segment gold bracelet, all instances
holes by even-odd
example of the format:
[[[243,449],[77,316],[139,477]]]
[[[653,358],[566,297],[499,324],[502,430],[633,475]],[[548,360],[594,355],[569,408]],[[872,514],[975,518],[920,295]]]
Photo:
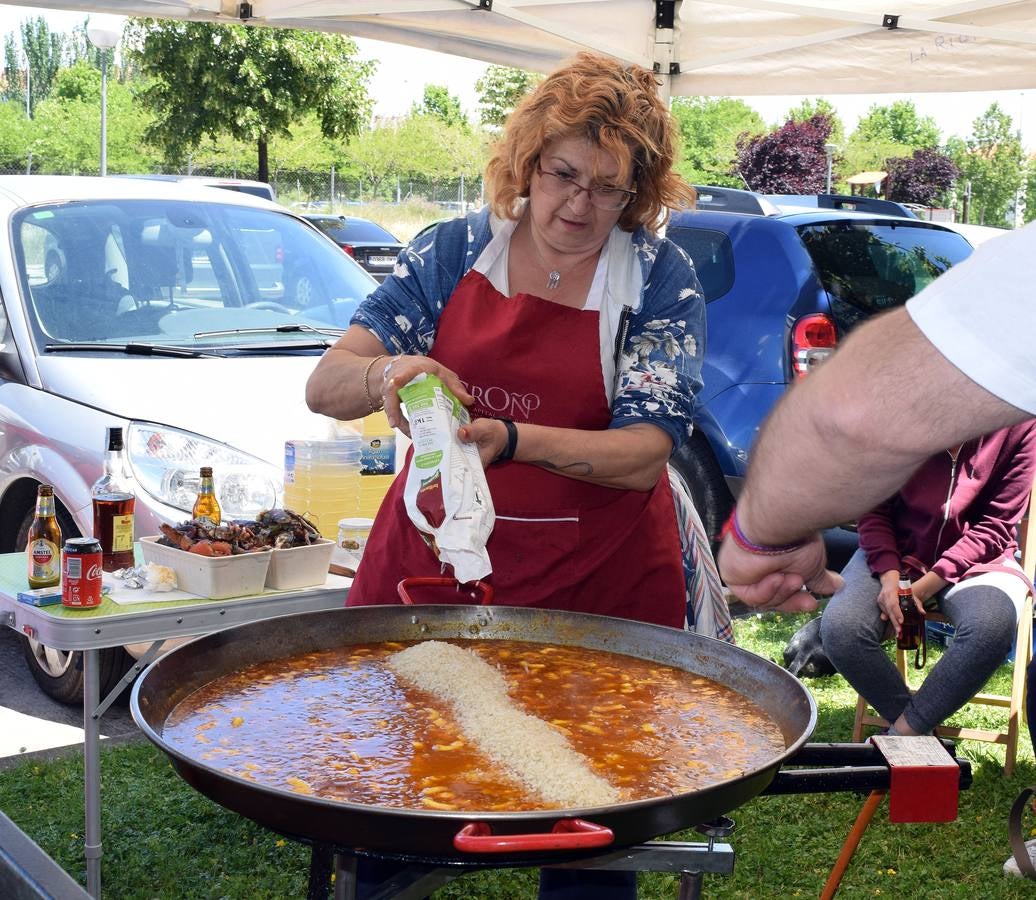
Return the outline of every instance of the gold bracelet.
[[[384,408],[384,402],[380,405],[376,406],[369,390],[369,377],[372,367],[381,359],[386,358],[387,354],[381,354],[370,360],[363,373],[362,380],[363,388],[368,402],[370,413],[378,412]]]

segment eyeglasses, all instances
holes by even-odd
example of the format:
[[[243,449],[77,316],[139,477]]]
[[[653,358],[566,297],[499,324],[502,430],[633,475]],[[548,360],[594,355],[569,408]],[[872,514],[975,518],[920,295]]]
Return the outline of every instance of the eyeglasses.
[[[583,191],[587,193],[591,204],[598,209],[612,211],[623,209],[636,198],[636,192],[612,187],[586,187],[578,183],[573,175],[563,172],[554,172],[543,169],[538,163],[537,167],[543,188],[548,194],[573,200]]]

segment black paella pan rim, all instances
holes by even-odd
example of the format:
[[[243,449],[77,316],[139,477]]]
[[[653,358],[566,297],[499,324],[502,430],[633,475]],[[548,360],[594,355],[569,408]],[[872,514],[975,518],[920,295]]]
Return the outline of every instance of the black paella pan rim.
[[[765,790],[784,761],[794,755],[814,732],[817,712],[813,698],[801,682],[773,662],[730,644],[681,630],[604,616],[507,606],[395,605],[348,608],[272,618],[200,637],[173,650],[148,666],[136,681],[131,698],[132,715],[146,737],[166,754],[183,779],[214,801],[273,830],[305,840],[370,851],[462,860],[467,864],[506,865],[506,858],[525,865],[535,854],[493,855],[491,860],[454,849],[453,838],[464,825],[474,821],[486,823],[495,834],[547,833],[558,820],[577,817],[610,828],[615,835],[612,850],[707,822],[736,808]],[[253,782],[227,773],[167,742],[162,733],[172,708],[191,693],[219,676],[268,660],[358,643],[427,640],[501,639],[581,646],[642,658],[702,675],[746,695],[773,720],[784,736],[785,749],[757,767],[702,790],[630,801],[606,807],[480,813],[384,807],[324,799]]]

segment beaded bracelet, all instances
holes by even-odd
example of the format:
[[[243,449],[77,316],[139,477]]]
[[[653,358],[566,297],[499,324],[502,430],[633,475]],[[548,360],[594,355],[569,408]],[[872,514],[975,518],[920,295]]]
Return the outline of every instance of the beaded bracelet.
[[[369,377],[372,367],[380,360],[386,358],[387,354],[381,354],[370,360],[363,373],[362,380],[363,388],[368,402],[370,413],[377,412],[384,408],[384,404],[376,406],[369,390]]]
[[[742,530],[738,521],[735,506],[723,528],[722,535],[730,534],[735,544],[742,549],[753,554],[774,556],[789,553],[806,545],[804,540],[782,545],[765,545],[757,544],[747,538]]]

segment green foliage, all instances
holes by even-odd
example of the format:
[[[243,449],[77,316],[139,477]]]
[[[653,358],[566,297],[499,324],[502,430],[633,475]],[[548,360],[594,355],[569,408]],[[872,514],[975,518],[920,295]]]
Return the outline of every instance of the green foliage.
[[[50,31],[45,18],[37,18],[23,21],[21,27],[22,47],[27,58],[30,74],[30,109],[34,116],[37,105],[48,97],[55,78],[63,60],[64,36]]]
[[[1026,223],[1033,221],[1036,217],[1036,166],[1031,158],[1026,169],[1025,184],[1025,198],[1024,221]]]
[[[672,99],[671,110],[679,128],[682,148],[676,170],[691,184],[745,188],[744,180],[730,172],[737,155],[736,142],[741,135],[765,135],[766,128],[760,115],[741,100],[732,98],[680,97]]]
[[[1012,119],[994,102],[973,124],[972,136],[963,140],[954,137],[948,144],[947,153],[961,171],[959,182],[966,192],[970,186],[967,215],[963,221],[992,226],[1008,226],[1009,213],[1026,177],[1019,131],[1012,131]]]
[[[30,124],[25,115],[23,103],[18,101],[0,102],[0,169],[11,171],[23,170],[26,163]]]
[[[476,81],[476,88],[479,97],[480,119],[483,125],[493,128],[500,128],[523,96],[542,80],[544,76],[519,69],[502,66],[490,65],[482,77]]]
[[[15,40],[13,33],[8,33],[4,39],[4,45],[3,90],[0,96],[4,100],[12,100],[24,103],[25,96],[24,91],[24,78],[21,63],[21,55]]]
[[[450,94],[446,86],[430,84],[425,86],[422,103],[413,105],[412,115],[426,115],[431,116],[439,120],[449,127],[468,128],[469,124],[461,106],[459,98]]]
[[[860,120],[852,137],[860,142],[877,141],[904,145],[912,149],[929,148],[937,148],[940,143],[940,132],[934,120],[928,116],[920,116],[912,100],[898,100],[887,106],[872,105],[866,115]]]
[[[146,135],[161,145],[169,162],[179,163],[207,136],[213,139],[225,134],[236,140],[254,142],[258,149],[260,179],[267,180],[267,144],[276,135],[287,135],[292,125],[306,112],[316,113],[325,136],[342,138],[357,132],[371,110],[365,83],[374,64],[355,60],[356,45],[349,37],[297,30],[142,19],[131,21],[132,57],[150,81],[139,96],[156,117]]]

